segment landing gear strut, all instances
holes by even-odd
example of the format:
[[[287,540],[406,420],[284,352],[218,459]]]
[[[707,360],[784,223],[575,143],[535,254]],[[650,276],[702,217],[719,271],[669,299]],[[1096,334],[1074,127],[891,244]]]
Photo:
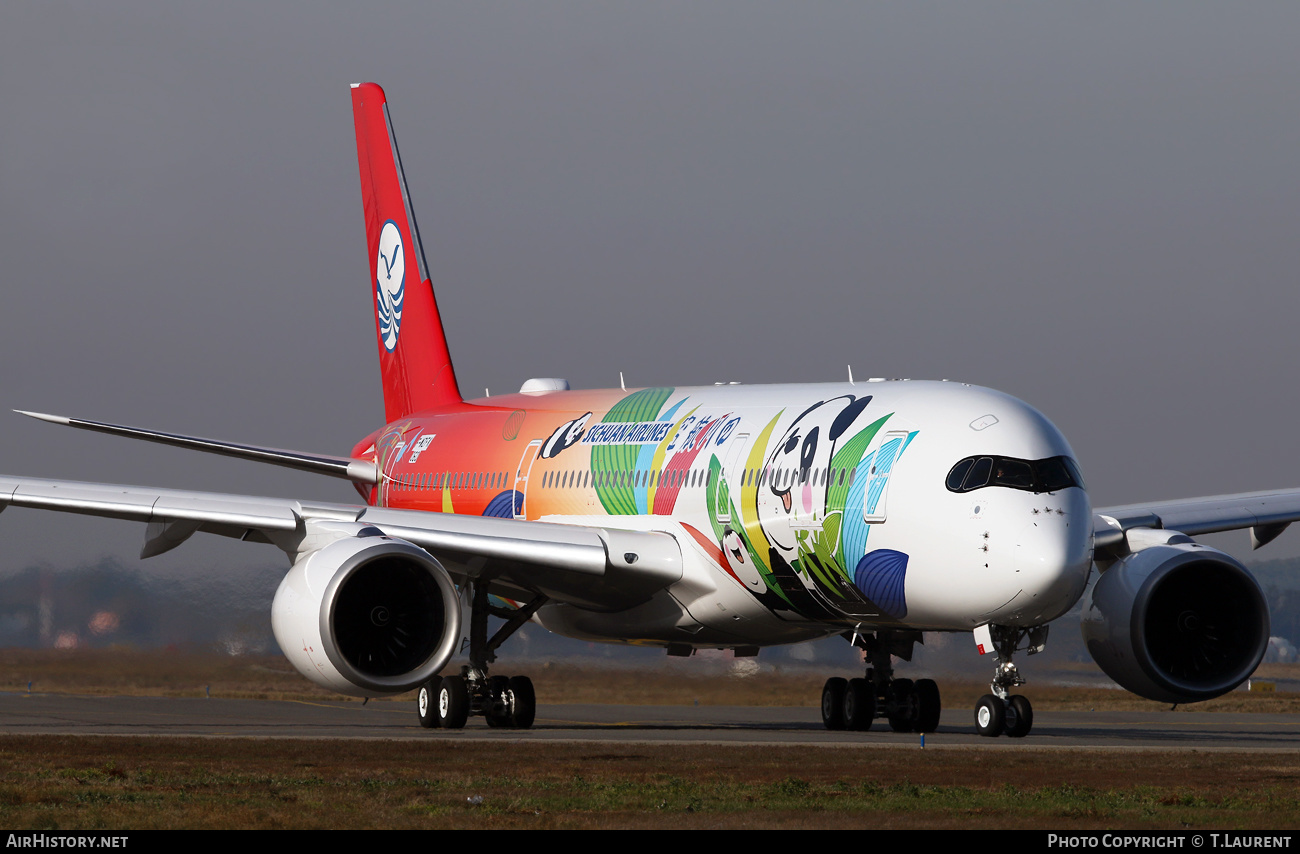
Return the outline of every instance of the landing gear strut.
[[[919,632],[884,631],[869,635],[851,633],[850,641],[865,650],[869,661],[865,677],[848,680],[838,677],[830,678],[824,686],[822,698],[823,722],[828,729],[868,730],[876,717],[885,717],[893,731],[927,733],[937,730],[941,708],[941,701],[938,686],[933,680],[925,679],[915,681],[893,678],[891,655],[910,661],[914,643],[922,638]]]
[[[546,602],[546,597],[538,596],[517,610],[497,608],[490,605],[486,583],[481,582],[474,584],[471,610],[469,664],[462,667],[461,674],[432,679],[420,686],[417,697],[417,710],[421,726],[462,729],[471,715],[484,717],[490,727],[530,728],[534,722],[536,711],[535,691],[527,676],[489,676],[488,667],[495,659],[495,650],[529,620],[539,607]],[[507,621],[489,640],[487,636],[487,621],[490,616]]]
[[[994,737],[1005,734],[1009,737],[1023,737],[1029,733],[1033,724],[1033,710],[1029,700],[1021,694],[1010,694],[1010,690],[1026,683],[1013,661],[1013,656],[1022,641],[1027,639],[1027,650],[1030,655],[1039,652],[1044,648],[1048,631],[1047,625],[1026,629],[1014,627],[989,625],[988,629],[996,658],[994,677],[990,685],[991,693],[982,696],[975,708],[975,722],[977,731],[981,736]]]

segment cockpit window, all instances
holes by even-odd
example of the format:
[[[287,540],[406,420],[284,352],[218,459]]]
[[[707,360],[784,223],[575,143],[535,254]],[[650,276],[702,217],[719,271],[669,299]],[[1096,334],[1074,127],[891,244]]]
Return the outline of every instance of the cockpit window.
[[[1006,457],[982,456],[963,459],[951,469],[946,482],[949,491],[963,493],[989,486],[1001,486],[1038,493],[1059,491],[1071,487],[1083,487],[1084,483],[1076,463],[1068,457],[1060,456],[1034,461]]]
[[[989,457],[981,457],[972,460],[973,464],[970,470],[964,479],[962,485],[958,491],[968,491],[988,485],[993,463],[993,459]]]
[[[1030,490],[1035,488],[1033,464],[1027,461],[1007,458],[998,458],[995,463],[992,485],[1001,485],[1019,489]]]
[[[947,479],[947,488],[951,491],[958,492],[962,491],[962,487],[965,478],[971,467],[975,461],[973,458],[968,458],[961,461],[954,466],[950,472]]]
[[[1044,489],[1049,492],[1054,492],[1070,486],[1083,486],[1082,477],[1074,461],[1064,457],[1057,457],[1043,460],[1038,463],[1038,471],[1043,483]]]

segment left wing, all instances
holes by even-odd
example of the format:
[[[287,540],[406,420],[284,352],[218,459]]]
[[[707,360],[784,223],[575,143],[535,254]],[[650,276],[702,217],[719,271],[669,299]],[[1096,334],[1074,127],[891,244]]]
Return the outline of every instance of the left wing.
[[[455,580],[486,579],[505,594],[543,595],[553,600],[600,610],[620,610],[640,603],[682,577],[681,552],[672,534],[372,507],[117,485],[0,476],[0,510],[12,505],[144,522],[148,524],[142,558],[165,553],[199,531],[278,546],[292,558],[308,550],[330,523],[342,522],[377,528],[382,534],[411,542],[436,556]]]
[[[1291,522],[1300,521],[1300,489],[1287,489],[1125,505],[1105,508],[1094,508],[1094,535],[1096,548],[1107,550],[1125,539],[1126,533],[1135,528],[1165,529],[1180,532],[1190,536],[1249,528],[1253,548],[1258,548],[1279,536]]]
[[[47,422],[85,430],[175,446],[198,451],[276,465],[349,480],[359,484],[379,483],[379,472],[373,461],[235,443],[56,415],[19,410],[13,410],[19,414]]]

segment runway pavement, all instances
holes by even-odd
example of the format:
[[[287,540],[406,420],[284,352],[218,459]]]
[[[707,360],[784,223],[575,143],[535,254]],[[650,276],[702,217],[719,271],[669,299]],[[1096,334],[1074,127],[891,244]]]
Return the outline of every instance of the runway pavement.
[[[419,727],[413,702],[325,702],[88,696],[57,694],[4,693],[0,695],[0,734],[118,735],[283,738],[570,740],[589,742],[726,743],[853,746],[920,745],[918,734],[893,734],[882,720],[869,732],[830,732],[822,726],[819,709],[796,707],[568,705],[543,705],[531,730],[495,729],[475,717],[460,731],[428,730]],[[982,738],[974,733],[971,709],[945,709],[938,731],[925,736],[925,747],[1002,749],[1059,748],[1194,750],[1300,750],[1300,716],[1187,712],[1036,712],[1033,732],[1026,739]]]

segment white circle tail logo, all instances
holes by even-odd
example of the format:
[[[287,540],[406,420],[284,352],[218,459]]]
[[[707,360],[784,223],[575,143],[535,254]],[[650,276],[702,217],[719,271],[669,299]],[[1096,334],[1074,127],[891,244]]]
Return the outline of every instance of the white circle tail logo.
[[[398,226],[390,219],[383,226],[380,237],[377,262],[376,303],[379,332],[385,347],[390,352],[394,350],[398,338],[404,299],[404,263],[405,251],[404,240]]]

